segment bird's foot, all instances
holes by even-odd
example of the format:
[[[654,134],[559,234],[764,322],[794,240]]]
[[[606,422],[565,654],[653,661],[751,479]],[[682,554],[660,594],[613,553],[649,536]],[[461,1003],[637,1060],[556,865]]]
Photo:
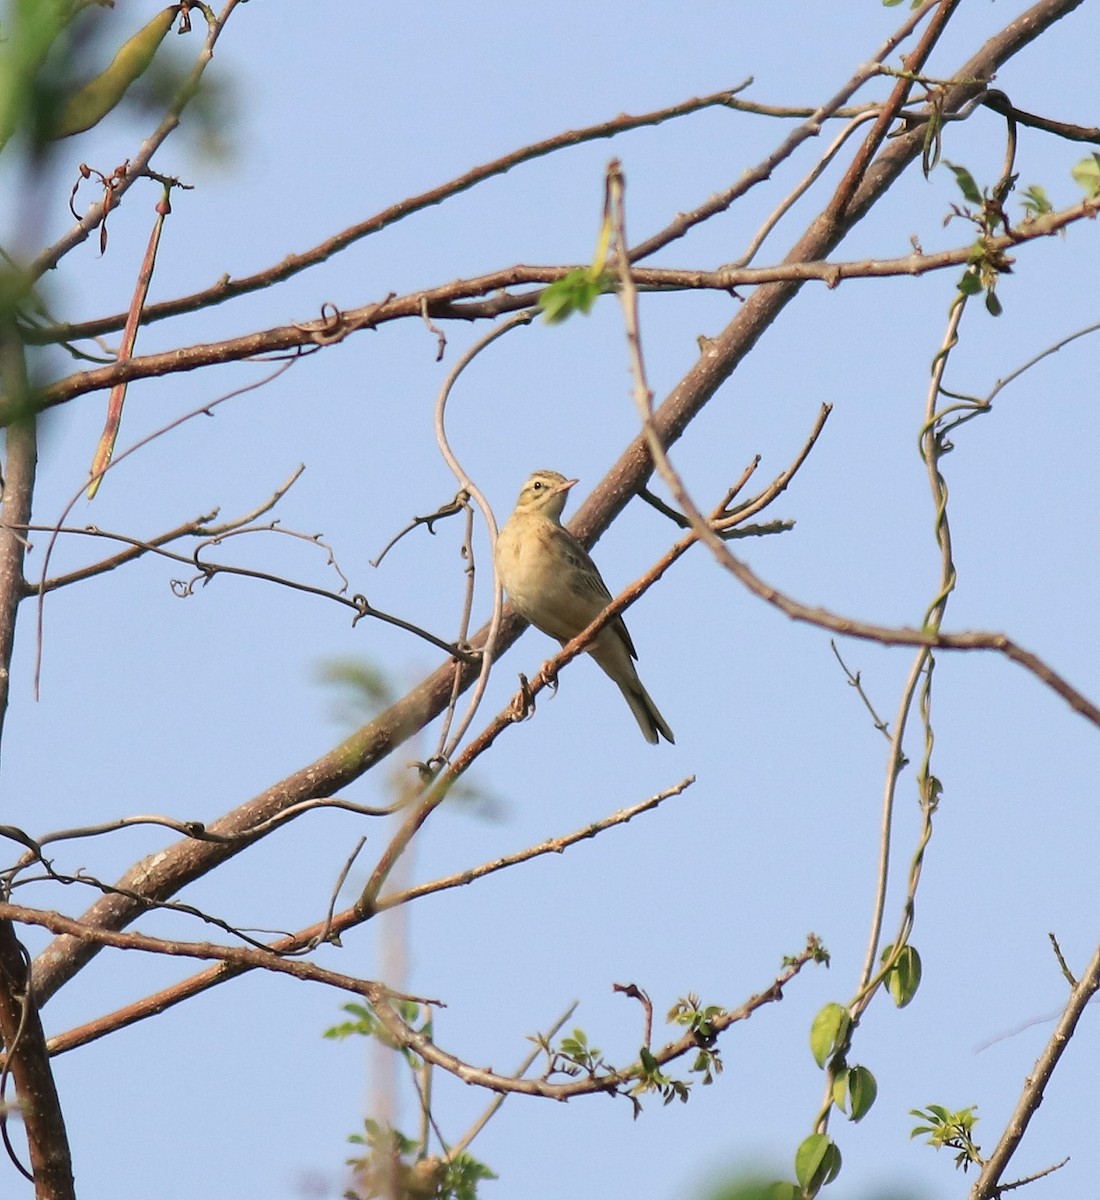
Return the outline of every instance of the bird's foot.
[[[534,695],[531,690],[530,684],[525,674],[519,673],[519,690],[513,698],[509,712],[510,719],[515,722],[526,720],[534,714],[536,707]]]

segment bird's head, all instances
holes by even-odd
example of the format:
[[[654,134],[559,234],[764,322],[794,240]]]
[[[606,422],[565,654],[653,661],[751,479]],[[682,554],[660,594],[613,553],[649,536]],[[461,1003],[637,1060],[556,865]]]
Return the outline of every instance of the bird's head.
[[[569,479],[555,471],[540,470],[533,473],[522,488],[517,504],[517,511],[537,513],[554,520],[560,518],[566,502],[568,492],[579,480]]]

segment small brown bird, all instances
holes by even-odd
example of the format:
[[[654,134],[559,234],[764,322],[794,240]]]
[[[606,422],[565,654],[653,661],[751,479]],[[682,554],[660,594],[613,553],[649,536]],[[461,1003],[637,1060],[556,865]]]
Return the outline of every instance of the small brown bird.
[[[613,599],[587,550],[560,524],[569,489],[579,481],[542,469],[531,476],[522,489],[514,511],[497,538],[495,557],[500,580],[515,609],[529,622],[564,645],[588,626]],[[587,649],[600,667],[618,685],[648,742],[657,744],[661,735],[672,744],[674,735],[643,686],[632,661],[638,656],[621,615],[614,617],[600,632]]]

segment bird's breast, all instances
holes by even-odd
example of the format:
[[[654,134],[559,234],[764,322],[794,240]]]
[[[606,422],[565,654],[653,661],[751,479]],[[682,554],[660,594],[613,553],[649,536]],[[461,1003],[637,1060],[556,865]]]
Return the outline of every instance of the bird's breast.
[[[563,578],[563,564],[555,553],[547,531],[540,528],[537,522],[518,527],[510,520],[497,538],[496,561],[501,583],[514,607],[524,618],[550,636],[567,640],[583,627],[572,612]]]

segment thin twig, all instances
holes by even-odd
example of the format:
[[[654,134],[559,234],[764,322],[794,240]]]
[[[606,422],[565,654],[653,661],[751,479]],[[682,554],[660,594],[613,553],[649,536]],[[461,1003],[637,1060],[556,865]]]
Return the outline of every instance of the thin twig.
[[[844,661],[834,638],[830,640],[830,646],[850,686],[855,689],[865,707],[872,718],[875,728],[889,740],[890,736],[888,723],[879,716],[865,690],[862,684],[861,674],[852,672]]]
[[[56,267],[62,258],[76,246],[82,244],[102,223],[109,211],[117,207],[124,194],[137,179],[150,176],[149,164],[154,154],[179,124],[182,112],[197,92],[205,70],[212,58],[214,48],[233,10],[244,0],[226,0],[223,9],[213,22],[209,22],[206,39],[192,69],[178,89],[174,98],[154,132],[143,142],[110,194],[89,209],[76,225],[52,245],[41,252],[26,270],[27,285],[32,285],[46,272]],[[126,318],[123,314],[118,324],[109,328],[121,328]]]
[[[377,568],[391,549],[406,535],[420,526],[425,526],[430,534],[434,535],[435,531],[434,526],[436,522],[450,516],[456,515],[468,507],[469,496],[464,490],[460,490],[453,500],[441,506],[432,513],[424,516],[414,516],[412,521],[391,538],[375,558],[370,560],[371,566]]]
[[[1052,932],[1047,933],[1053,950],[1063,975],[1072,989],[1078,987],[1078,981],[1074,976],[1063,954],[1056,935]]]
[[[571,834],[548,840],[534,847],[463,872],[383,897],[375,907],[379,911],[395,908],[423,896],[462,886],[482,877],[546,854],[559,854],[570,847],[654,809],[667,799],[680,794],[695,781],[693,776],[645,801],[588,825]],[[251,968],[240,961],[234,960],[172,985],[143,999],[52,1039],[49,1047],[52,1054],[63,1053],[163,1011],[228,980]],[[281,956],[296,954],[315,944],[322,931],[327,929],[329,938],[345,933],[363,920],[356,908],[352,907],[323,922],[307,927],[270,946],[271,953]]]
[[[447,1150],[447,1160],[452,1162],[465,1153],[471,1143],[500,1108],[507,1097],[500,1093],[490,1103],[465,1134]],[[540,1037],[542,1041],[549,1042],[572,1016],[578,1006],[578,1002],[574,1001]],[[514,1073],[513,1078],[523,1078],[542,1052],[537,1038],[535,1047],[523,1060]]]
[[[437,444],[444,459],[462,488],[477,504],[488,529],[491,547],[495,548],[497,533],[496,521],[488,500],[467,473],[450,446],[446,429],[446,408],[451,391],[460,376],[469,364],[499,338],[514,329],[529,324],[536,314],[534,309],[518,313],[500,324],[469,347],[446,378],[437,399],[434,421]],[[439,754],[445,761],[452,755],[472,722],[484,694],[496,649],[496,638],[503,612],[501,589],[494,564],[493,608],[473,694],[457,728]]]
[[[102,473],[113,469],[131,455],[148,444],[201,415],[209,415],[211,410],[226,402],[272,382],[290,368],[294,361],[290,360],[259,380],[242,386],[220,396],[197,409],[192,410],[141,439],[104,467]],[[37,592],[36,643],[34,682],[35,696],[39,696],[43,653],[44,615],[45,592],[43,585],[47,578],[49,565],[58,536],[57,532],[85,491],[83,487],[73,494],[57,520],[55,531],[51,533],[43,559]],[[30,586],[24,585],[26,594],[33,594]]]

